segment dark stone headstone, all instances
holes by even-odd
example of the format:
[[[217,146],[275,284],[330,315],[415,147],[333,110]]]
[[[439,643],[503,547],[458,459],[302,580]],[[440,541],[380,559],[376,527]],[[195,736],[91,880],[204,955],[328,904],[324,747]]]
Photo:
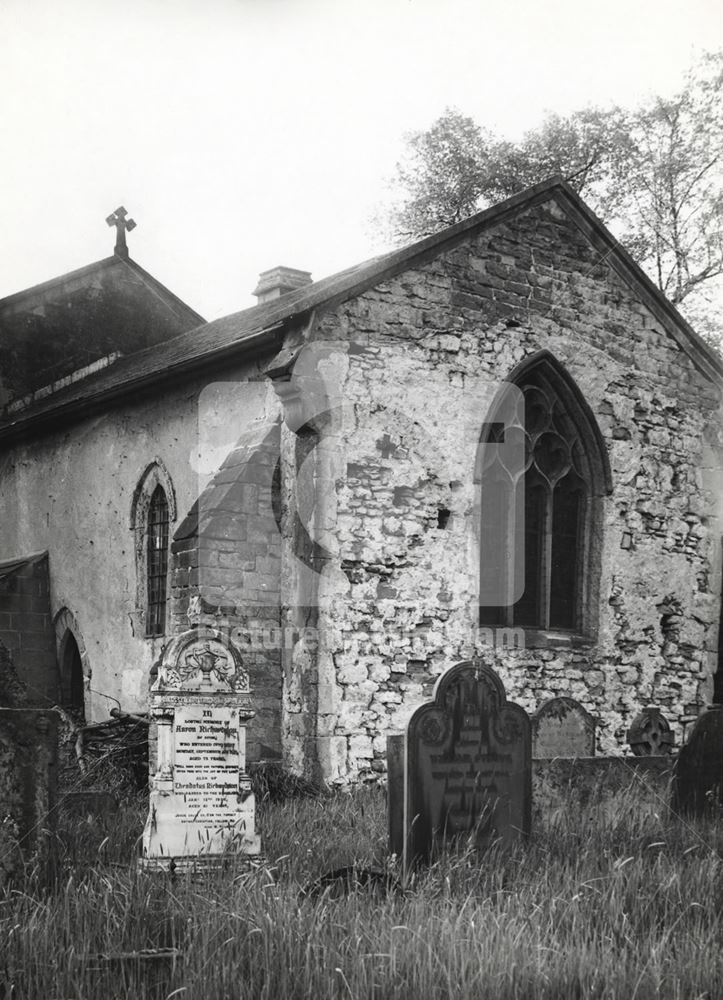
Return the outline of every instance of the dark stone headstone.
[[[462,842],[483,849],[495,844],[507,848],[515,839],[529,834],[531,822],[531,745],[530,720],[522,707],[507,702],[503,684],[494,670],[478,661],[465,661],[451,668],[437,681],[433,701],[420,707],[411,718],[407,731],[404,808],[404,868],[426,859],[444,843]]]
[[[0,708],[0,887],[23,874],[26,865],[30,865],[44,877],[48,876],[52,865],[57,792],[58,714],[51,710]]]
[[[595,753],[595,734],[596,720],[577,700],[567,697],[558,697],[545,702],[531,719],[532,735],[533,757],[545,759],[560,757],[566,758],[583,757],[592,757]]]
[[[698,815],[719,813],[723,798],[723,706],[714,705],[696,720],[687,742],[681,749],[675,766],[673,783],[672,808],[677,812]]]
[[[405,738],[404,734],[387,735],[387,795],[388,817],[389,847],[390,853],[402,857],[404,838],[403,814],[404,792],[404,754]]]
[[[635,756],[653,756],[671,753],[674,743],[674,737],[669,724],[658,708],[650,706],[645,708],[633,721],[627,734],[628,742]]]
[[[28,701],[27,694],[27,687],[19,677],[15,668],[12,655],[2,641],[0,641],[0,707],[13,708],[19,708],[27,705]]]

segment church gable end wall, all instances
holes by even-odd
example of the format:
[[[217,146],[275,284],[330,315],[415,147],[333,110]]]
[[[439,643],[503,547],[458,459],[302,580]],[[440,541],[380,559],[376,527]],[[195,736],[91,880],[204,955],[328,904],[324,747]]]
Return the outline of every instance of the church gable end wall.
[[[342,584],[320,611],[319,622],[331,647],[335,670],[334,778],[362,776],[384,771],[385,734],[400,731],[444,668],[477,653],[499,672],[511,696],[531,713],[550,697],[573,696],[599,719],[599,750],[620,753],[631,718],[646,704],[659,705],[673,724],[677,740],[711,695],[719,588],[715,539],[720,532],[701,472],[706,439],[718,424],[719,393],[648,309],[553,202],[535,208],[345,302],[319,319],[316,334],[349,355],[341,393],[346,402],[344,418],[328,441],[342,469],[331,505],[339,547],[335,563]],[[586,634],[522,632],[518,649],[508,649],[506,629],[479,629],[479,496],[473,473],[476,449],[494,385],[539,351],[549,351],[579,388],[599,427],[610,462],[612,492],[601,500],[599,593],[595,627]]]

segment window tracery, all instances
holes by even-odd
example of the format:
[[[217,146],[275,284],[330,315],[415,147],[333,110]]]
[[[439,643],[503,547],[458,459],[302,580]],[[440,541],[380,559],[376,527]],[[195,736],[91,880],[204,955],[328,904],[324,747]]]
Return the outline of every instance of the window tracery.
[[[609,469],[599,429],[571,379],[549,354],[526,366],[512,382],[514,391],[507,391],[498,402],[483,440],[481,482],[481,554],[480,623],[579,632],[590,631],[589,598],[597,561],[595,535],[599,519],[599,500],[609,487]]]

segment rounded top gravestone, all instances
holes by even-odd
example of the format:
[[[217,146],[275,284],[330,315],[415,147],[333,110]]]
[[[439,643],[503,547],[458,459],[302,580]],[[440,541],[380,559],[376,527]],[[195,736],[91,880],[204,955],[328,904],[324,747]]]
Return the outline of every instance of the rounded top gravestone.
[[[595,755],[595,741],[596,719],[584,707],[581,703],[570,697],[556,697],[545,702],[532,718],[533,757],[547,759],[560,757],[564,758],[591,757]]]
[[[723,798],[723,705],[713,705],[696,720],[687,742],[681,749],[674,771],[672,805],[674,810],[695,815],[710,813],[719,814]]]
[[[442,675],[435,686],[433,701],[417,708],[407,727],[404,802],[404,844],[405,866],[427,859],[443,842],[461,839],[480,849],[495,844],[508,847],[515,838],[529,834],[531,817],[531,750],[530,721],[524,709],[508,702],[502,682],[494,670],[477,659],[456,664]]]

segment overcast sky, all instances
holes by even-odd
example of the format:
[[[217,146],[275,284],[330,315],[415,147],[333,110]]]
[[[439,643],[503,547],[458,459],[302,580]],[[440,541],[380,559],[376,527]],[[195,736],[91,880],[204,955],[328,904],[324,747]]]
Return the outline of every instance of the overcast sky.
[[[564,113],[589,104],[634,104],[648,93],[673,93],[687,67],[706,49],[723,48],[722,0],[607,0],[600,4],[546,0],[189,0],[0,0],[0,297],[112,254],[114,235],[104,218],[122,203],[139,225],[129,238],[131,256],[209,319],[249,306],[259,271],[280,264],[310,270],[317,279],[381,251],[370,222],[401,152],[404,131],[427,127],[449,105],[513,139],[539,122],[547,109]]]

